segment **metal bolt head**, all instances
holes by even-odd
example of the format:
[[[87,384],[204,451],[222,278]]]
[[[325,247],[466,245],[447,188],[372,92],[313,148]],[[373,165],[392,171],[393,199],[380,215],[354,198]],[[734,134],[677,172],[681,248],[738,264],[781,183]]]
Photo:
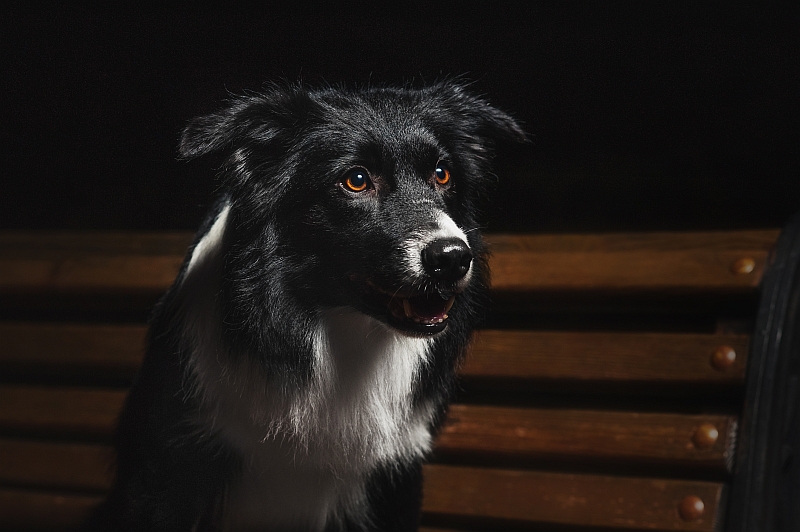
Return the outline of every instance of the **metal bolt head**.
[[[735,261],[731,266],[731,271],[735,274],[739,274],[739,275],[752,273],[755,268],[755,262],[752,258],[748,257],[744,257]]]
[[[693,521],[701,518],[704,512],[705,508],[704,502],[699,497],[692,495],[683,498],[679,506],[679,514],[681,518],[686,521]]]
[[[696,429],[692,437],[692,441],[696,448],[701,449],[707,449],[713,447],[717,441],[719,436],[719,431],[712,423],[704,423]]]
[[[713,367],[719,370],[724,370],[729,368],[736,362],[736,352],[731,346],[723,345],[718,347],[712,355],[710,362]]]

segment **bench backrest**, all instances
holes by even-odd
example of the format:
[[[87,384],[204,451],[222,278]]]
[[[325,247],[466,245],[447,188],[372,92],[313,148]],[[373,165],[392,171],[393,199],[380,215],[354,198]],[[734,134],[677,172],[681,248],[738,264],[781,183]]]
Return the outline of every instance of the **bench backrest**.
[[[487,327],[476,334],[474,346],[461,372],[463,385],[437,443],[434,460],[425,469],[423,524],[427,530],[549,527],[577,529],[719,530],[730,510],[729,530],[744,519],[726,500],[767,492],[770,482],[738,482],[739,470],[774,448],[774,437],[760,445],[749,440],[764,415],[754,403],[774,369],[753,370],[754,347],[770,333],[755,323],[765,318],[758,301],[772,297],[790,321],[794,276],[800,242],[794,229],[785,231],[774,255],[778,231],[588,235],[491,235],[494,311]],[[66,529],[77,524],[108,488],[113,458],[108,441],[128,386],[142,358],[147,311],[173,280],[191,238],[191,234],[70,234],[0,233],[0,450],[0,528]],[[779,364],[790,381],[798,363],[765,361],[764,344],[756,350],[759,364]],[[766,273],[772,293],[758,292]]]

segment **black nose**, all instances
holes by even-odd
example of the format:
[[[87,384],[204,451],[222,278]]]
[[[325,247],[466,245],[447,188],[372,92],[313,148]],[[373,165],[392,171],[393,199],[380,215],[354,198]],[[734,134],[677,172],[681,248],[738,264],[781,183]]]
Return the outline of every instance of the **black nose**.
[[[455,282],[465,276],[469,269],[473,257],[470,250],[464,242],[457,238],[443,238],[432,241],[422,251],[421,258],[424,269],[429,275],[439,280]]]

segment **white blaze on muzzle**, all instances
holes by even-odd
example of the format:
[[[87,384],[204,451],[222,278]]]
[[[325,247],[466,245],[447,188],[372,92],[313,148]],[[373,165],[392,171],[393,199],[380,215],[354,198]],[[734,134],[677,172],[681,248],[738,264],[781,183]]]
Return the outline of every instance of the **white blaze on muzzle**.
[[[436,227],[429,231],[413,233],[411,238],[407,239],[403,248],[404,252],[404,260],[408,277],[411,283],[427,275],[422,260],[423,250],[434,241],[442,239],[459,239],[467,248],[471,250],[465,233],[454,221],[449,215],[442,211],[437,211],[435,215]],[[470,264],[469,270],[458,282],[458,286],[464,286],[469,283],[472,272],[472,265]]]

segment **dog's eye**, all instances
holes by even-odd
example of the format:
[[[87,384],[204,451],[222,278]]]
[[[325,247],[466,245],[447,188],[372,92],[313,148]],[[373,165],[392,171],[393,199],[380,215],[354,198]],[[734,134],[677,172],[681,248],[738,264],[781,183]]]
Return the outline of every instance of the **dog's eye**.
[[[443,186],[448,185],[451,179],[451,175],[449,167],[445,163],[440,162],[437,166],[434,173],[435,180],[438,185]]]
[[[362,192],[368,189],[371,183],[370,181],[368,172],[362,168],[356,168],[349,171],[341,182],[342,186],[347,190],[351,192]]]

